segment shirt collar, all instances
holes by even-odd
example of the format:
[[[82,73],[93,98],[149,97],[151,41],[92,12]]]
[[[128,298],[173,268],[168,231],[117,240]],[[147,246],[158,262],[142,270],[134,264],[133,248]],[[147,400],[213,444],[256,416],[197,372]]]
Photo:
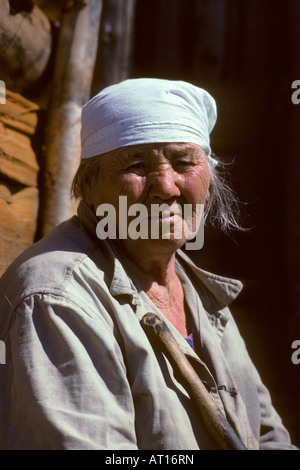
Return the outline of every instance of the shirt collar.
[[[178,250],[177,254],[177,258],[184,267],[184,265],[193,273],[195,281],[198,283],[200,289],[204,287],[206,295],[203,296],[202,302],[204,307],[211,313],[213,313],[230,305],[240,293],[243,287],[241,281],[217,275],[209,272],[198,267],[182,250]]]
[[[82,200],[79,205],[77,211],[78,217],[82,225],[89,235],[96,243],[98,250],[101,246],[101,253],[105,253],[110,258],[112,266],[112,273],[109,288],[110,292],[114,297],[121,296],[129,296],[132,305],[139,305],[140,303],[138,293],[132,281],[126,272],[119,258],[117,251],[113,245],[109,240],[101,240],[97,237],[96,228],[98,220],[93,210],[86,202]]]
[[[177,250],[177,261],[183,268],[192,273],[193,280],[196,288],[200,294],[203,307],[211,314],[216,314],[233,302],[242,290],[243,284],[238,280],[233,279],[217,275],[206,271],[196,266],[193,262],[182,250]],[[110,285],[110,291],[113,296],[127,295],[131,297],[132,304],[136,305],[140,305],[140,299],[136,288],[127,273],[116,252],[109,242],[107,242],[107,247],[111,254],[114,266],[113,276]],[[225,322],[226,318],[224,317]]]

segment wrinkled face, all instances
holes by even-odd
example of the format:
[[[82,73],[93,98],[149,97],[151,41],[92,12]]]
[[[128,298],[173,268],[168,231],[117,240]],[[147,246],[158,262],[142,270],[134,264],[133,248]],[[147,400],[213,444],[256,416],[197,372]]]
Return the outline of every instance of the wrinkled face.
[[[121,243],[145,247],[152,243],[158,248],[172,244],[172,249],[177,250],[189,237],[188,229],[195,230],[197,205],[204,204],[209,183],[209,166],[206,155],[202,148],[195,144],[185,143],[160,143],[129,146],[111,152],[101,157],[101,171],[93,189],[94,206],[95,208],[104,203],[113,205],[116,210],[116,216],[117,231],[124,233],[124,227],[120,227],[120,223],[126,224],[125,230],[133,226],[134,210],[128,217],[124,217],[124,206],[119,210],[120,196],[126,196],[126,207],[130,207],[135,203],[134,209],[144,207],[146,211],[135,212],[135,223],[133,227],[137,227],[136,213],[139,217],[141,233],[144,234],[148,225],[148,235],[137,240],[129,236],[122,239]],[[151,236],[153,225],[159,228],[159,235]],[[185,205],[189,205],[189,210],[184,218]],[[192,221],[192,225],[187,227],[186,220]],[[157,208],[162,208],[161,212],[157,212]]]

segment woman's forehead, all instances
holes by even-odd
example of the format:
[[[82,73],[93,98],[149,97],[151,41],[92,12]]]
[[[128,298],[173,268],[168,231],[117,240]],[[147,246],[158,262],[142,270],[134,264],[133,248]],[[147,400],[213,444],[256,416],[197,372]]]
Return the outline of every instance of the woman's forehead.
[[[116,168],[120,165],[130,162],[136,158],[141,158],[150,160],[161,155],[166,158],[171,159],[183,156],[188,156],[195,159],[203,159],[206,155],[203,149],[199,145],[191,143],[149,143],[145,144],[137,144],[116,149],[102,155],[100,159],[102,171],[105,168]]]
[[[157,153],[162,152],[167,155],[178,154],[187,154],[200,153],[204,152],[202,148],[199,145],[191,143],[183,143],[179,142],[173,143],[160,143],[138,144],[120,148],[116,151],[115,155],[120,157],[125,156],[129,157],[138,153],[143,154],[149,154],[149,155]]]

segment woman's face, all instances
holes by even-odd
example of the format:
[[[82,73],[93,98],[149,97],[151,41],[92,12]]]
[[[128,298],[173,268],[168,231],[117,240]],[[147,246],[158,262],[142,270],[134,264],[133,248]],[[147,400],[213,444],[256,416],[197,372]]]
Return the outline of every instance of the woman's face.
[[[101,170],[99,176],[95,181],[93,190],[94,208],[102,204],[110,204],[116,209],[116,217],[117,233],[127,233],[127,237],[122,236],[122,242],[127,246],[143,248],[155,247],[156,250],[171,249],[175,251],[189,238],[189,230],[195,231],[196,227],[200,223],[196,218],[196,209],[204,204],[210,180],[210,173],[206,154],[199,145],[188,143],[160,143],[152,144],[134,145],[113,151],[101,157]],[[124,214],[124,206],[119,206],[120,196],[128,209],[133,205],[133,209],[144,209],[128,215]],[[133,225],[136,229],[138,220],[140,222],[139,229],[142,236],[135,240],[131,235]],[[189,223],[187,224],[188,216],[184,216],[186,205],[189,205]],[[154,230],[154,226],[159,229],[159,237]],[[160,206],[163,212],[158,212]]]

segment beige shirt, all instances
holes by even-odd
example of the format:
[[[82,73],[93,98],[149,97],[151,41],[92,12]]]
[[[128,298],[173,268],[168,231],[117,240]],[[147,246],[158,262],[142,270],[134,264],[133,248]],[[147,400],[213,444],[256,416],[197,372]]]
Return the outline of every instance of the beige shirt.
[[[0,281],[0,339],[6,342],[6,364],[0,364],[0,449],[169,449],[216,449],[215,445],[205,430],[185,389],[175,378],[172,367],[164,355],[151,345],[140,324],[140,320],[146,312],[152,311],[163,317],[144,292],[138,289],[128,275],[116,254],[108,242],[95,240],[86,230],[89,222],[83,218],[73,217],[24,253],[9,269]],[[195,341],[199,344],[199,356],[165,318],[184,352],[188,356],[213,397],[248,449],[292,449],[288,433],[272,405],[270,397],[249,357],[232,316],[227,306],[241,290],[240,282],[207,273],[195,266],[184,253],[178,252],[177,271],[182,281],[186,299],[193,316]]]

